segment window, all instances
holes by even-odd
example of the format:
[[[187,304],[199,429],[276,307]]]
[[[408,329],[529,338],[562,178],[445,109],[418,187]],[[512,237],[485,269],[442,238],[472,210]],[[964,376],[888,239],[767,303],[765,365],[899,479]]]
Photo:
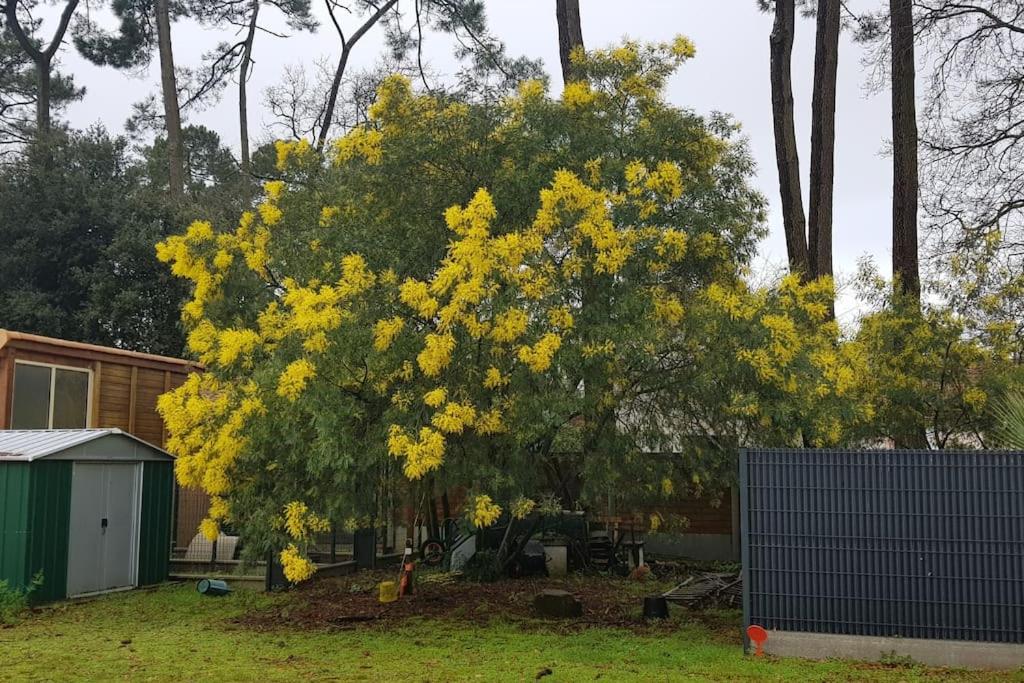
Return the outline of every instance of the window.
[[[11,429],[65,429],[84,428],[88,426],[90,373],[85,370],[16,362],[15,371]]]

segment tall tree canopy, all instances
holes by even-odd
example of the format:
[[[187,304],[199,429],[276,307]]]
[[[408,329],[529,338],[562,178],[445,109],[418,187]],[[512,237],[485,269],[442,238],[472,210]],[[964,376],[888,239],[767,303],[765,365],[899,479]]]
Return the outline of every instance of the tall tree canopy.
[[[41,104],[38,97],[40,73],[39,68],[31,53],[27,52],[10,27],[6,7],[0,4],[3,11],[0,15],[0,157],[10,156],[20,150],[34,138],[42,108],[51,125],[54,113],[58,113],[70,103],[84,96],[84,89],[76,87],[71,76],[55,70],[56,55],[49,60],[47,73],[49,102]],[[18,30],[25,32],[31,44],[36,44],[35,34],[40,22],[21,16]],[[17,3],[12,3],[7,6],[17,9]]]
[[[857,359],[836,351],[837,325],[826,322],[831,286],[827,279],[807,286],[790,277],[777,290],[751,291],[741,278],[763,228],[763,199],[746,185],[751,161],[727,119],[705,119],[665,103],[662,92],[668,75],[694,54],[682,37],[667,46],[630,44],[591,52],[578,65],[586,80],[570,82],[558,100],[547,96],[542,82],[525,82],[516,96],[485,106],[415,92],[401,76],[386,80],[366,122],[339,140],[326,167],[307,142],[278,143],[283,179],[266,184],[264,201],[232,230],[201,221],[160,245],[160,256],[194,287],[184,311],[191,347],[208,369],[161,400],[182,484],[203,486],[214,498],[207,533],[229,518],[259,548],[291,543],[282,558],[292,578],[307,574],[300,552],[308,531],[324,521],[373,514],[374,482],[400,471],[416,486],[467,487],[475,524],[486,527],[503,506],[523,510],[544,490],[584,505],[653,485],[666,491],[725,484],[731,445],[756,430],[760,441],[832,443],[869,410],[851,388]],[[696,436],[711,446],[678,454],[680,440]],[[575,487],[565,472],[582,474]]]
[[[181,301],[182,288],[153,267],[158,265],[149,253],[152,243],[173,226],[159,194],[147,191],[142,167],[131,159],[125,139],[111,137],[101,130],[91,130],[32,144],[25,153],[0,170],[0,240],[7,246],[0,255],[0,327],[72,339],[174,354],[181,350],[181,328],[169,310]]]

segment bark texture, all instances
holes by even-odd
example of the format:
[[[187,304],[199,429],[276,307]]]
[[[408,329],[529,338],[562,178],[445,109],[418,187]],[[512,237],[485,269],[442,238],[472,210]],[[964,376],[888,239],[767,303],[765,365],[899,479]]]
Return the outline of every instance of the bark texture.
[[[812,274],[809,261],[806,231],[806,221],[802,202],[799,158],[796,140],[792,83],[792,54],[795,26],[795,0],[777,0],[774,25],[770,40],[770,68],[773,116],[782,213],[790,271],[806,278]]]
[[[573,79],[573,65],[571,59],[571,53],[576,48],[584,49],[580,15],[579,0],[556,0],[556,14],[558,29],[559,49],[563,80],[566,84]]]
[[[171,39],[169,0],[155,0],[155,21],[157,29],[158,49],[160,61],[161,82],[167,139],[169,182],[169,193],[172,198],[180,199],[184,191],[184,150],[182,136],[180,112]]]
[[[892,261],[894,279],[899,292],[915,300],[920,301],[920,283],[918,253],[918,133],[915,94],[915,60],[913,10],[913,0],[890,0],[892,80],[893,204],[892,208],[893,222]]]
[[[817,23],[811,131],[810,194],[808,233],[809,271],[816,277],[833,276],[832,251],[836,94],[841,4],[840,0],[819,0],[817,7]]]
[[[241,168],[244,173],[249,173],[251,169],[251,157],[249,143],[247,107],[247,82],[252,59],[252,52],[256,32],[261,0],[253,0],[251,7],[251,16],[245,41],[242,58],[239,68],[239,116],[240,138]]]

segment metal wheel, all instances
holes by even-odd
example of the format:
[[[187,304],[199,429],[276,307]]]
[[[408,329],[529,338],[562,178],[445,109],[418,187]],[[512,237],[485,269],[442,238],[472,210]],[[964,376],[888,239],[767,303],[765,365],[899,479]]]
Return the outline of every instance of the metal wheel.
[[[438,539],[432,538],[428,538],[421,543],[420,550],[420,555],[423,562],[427,565],[433,567],[439,566],[442,562],[446,551],[443,542]]]

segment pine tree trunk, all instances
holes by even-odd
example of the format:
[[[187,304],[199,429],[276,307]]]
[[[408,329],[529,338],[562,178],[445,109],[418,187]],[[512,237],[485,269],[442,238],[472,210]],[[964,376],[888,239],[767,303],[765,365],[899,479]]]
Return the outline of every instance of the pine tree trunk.
[[[894,279],[899,292],[915,301],[920,301],[920,278],[919,274],[917,221],[918,201],[918,131],[916,117],[915,84],[916,69],[914,43],[913,0],[890,0],[892,71],[893,181],[893,226],[892,259]]]
[[[52,73],[50,60],[43,55],[36,63],[37,88],[36,113],[37,136],[42,136],[48,134],[51,128],[51,79]]]
[[[340,26],[335,22],[342,44],[342,53],[337,66],[323,114],[323,120],[317,140],[317,151],[322,152],[325,147],[330,129],[332,124],[334,111],[336,107],[341,85],[351,51],[357,42],[389,11],[395,6],[398,0],[386,0],[347,40],[342,33]]]
[[[571,52],[577,48],[584,49],[580,15],[579,0],[556,0],[556,14],[558,29],[560,60],[562,69],[563,82],[567,83],[573,80],[573,65],[571,59]]]
[[[33,61],[36,71],[37,83],[36,112],[37,136],[47,135],[51,128],[51,101],[52,61],[62,43],[80,0],[68,0],[61,14],[58,26],[49,44],[43,49],[30,35],[31,27],[27,30],[23,27],[17,14],[18,2],[10,0],[5,4],[0,3],[3,9],[5,20],[5,28],[15,39],[21,49]]]
[[[247,108],[247,81],[251,62],[251,58],[261,0],[252,0],[252,12],[241,63],[239,69],[239,114],[240,136],[241,168],[244,173],[248,174],[251,170],[251,158],[249,144]]]
[[[777,0],[775,21],[770,40],[772,103],[781,204],[790,271],[805,277],[811,274],[806,233],[806,221],[802,203],[799,160],[795,131],[791,68],[795,23],[795,0]]]
[[[175,199],[180,199],[184,189],[184,153],[182,137],[180,113],[172,49],[169,7],[169,0],[155,0],[155,14],[160,62],[161,80],[165,117],[165,125],[167,137],[169,181],[169,195]]]
[[[808,234],[808,246],[810,273],[815,277],[832,276],[833,198],[837,70],[840,27],[840,0],[819,0],[817,8],[817,23],[811,137],[810,196]]]

